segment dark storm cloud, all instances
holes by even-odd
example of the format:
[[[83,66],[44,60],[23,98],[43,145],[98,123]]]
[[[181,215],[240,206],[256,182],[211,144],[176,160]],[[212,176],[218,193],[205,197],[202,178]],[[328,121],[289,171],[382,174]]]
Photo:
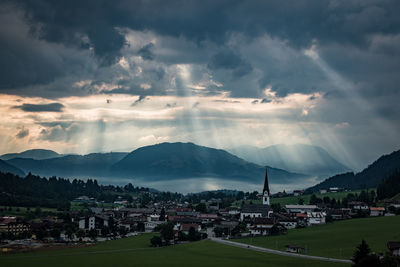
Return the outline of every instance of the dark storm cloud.
[[[22,128],[16,135],[17,138],[21,139],[29,135],[29,129]]]
[[[145,60],[152,60],[154,59],[154,55],[152,51],[152,49],[154,45],[153,43],[150,43],[144,46],[138,51],[138,55],[139,55]]]
[[[335,41],[365,44],[365,35],[378,32],[387,33],[397,33],[400,22],[397,11],[400,6],[399,1],[320,1],[316,0],[278,1],[238,1],[234,0],[212,1],[165,1],[157,0],[153,1],[127,0],[112,2],[104,0],[82,1],[48,1],[22,0],[21,4],[32,21],[41,23],[43,27],[38,30],[42,37],[49,41],[74,43],[82,45],[82,40],[78,34],[88,36],[96,54],[102,57],[109,53],[118,57],[119,50],[125,43],[123,35],[116,27],[126,27],[137,30],[152,30],[163,35],[183,36],[200,42],[207,39],[223,43],[226,33],[233,31],[243,32],[254,36],[266,32],[287,40],[297,46],[308,46],[313,38],[317,38],[321,41],[326,42]]]
[[[262,99],[260,103],[262,104],[267,103],[273,102],[272,101],[272,100],[264,98],[265,99]]]
[[[31,34],[29,27],[23,20],[22,10],[19,10],[10,5],[0,5],[0,60],[2,67],[0,74],[0,89],[8,92],[13,93],[12,89],[40,84],[45,84],[53,81],[57,78],[76,73],[81,72],[84,65],[89,65],[88,58],[80,51],[69,49],[60,44],[50,43],[40,40]]]
[[[241,57],[241,56],[230,50],[224,50],[212,56],[211,62],[207,65],[211,69],[223,69],[232,70],[232,75],[235,77],[240,77],[244,76],[252,71],[252,66]]]
[[[22,111],[29,112],[62,112],[64,105],[60,103],[40,104],[27,104],[25,103],[19,106],[15,106],[12,108],[21,109]]]
[[[194,46],[178,47],[178,43],[173,45],[180,53],[167,49],[160,53],[158,44],[148,40],[135,49],[135,53],[161,70],[158,81],[147,94],[165,94],[164,64],[204,64],[225,85],[224,90],[231,91],[233,97],[262,97],[260,92],[268,85],[280,96],[298,92],[306,93],[335,91],[331,83],[311,61],[304,58],[302,51],[317,41],[319,54],[337,72],[355,83],[364,94],[374,96],[382,90],[389,94],[396,92],[398,81],[397,74],[399,58],[398,41],[400,32],[399,1],[394,0],[380,1],[303,0],[291,1],[239,1],[235,0],[209,1],[160,1],[123,0],[110,2],[105,0],[81,1],[20,0],[7,2],[13,12],[1,13],[4,20],[0,27],[0,59],[6,70],[0,74],[0,88],[8,88],[4,91],[10,94],[10,88],[28,87],[37,84],[48,84],[65,76],[71,78],[54,86],[54,94],[84,95],[99,92],[92,89],[71,91],[71,80],[85,76],[93,80],[113,81],[112,76],[122,76],[120,72],[110,71],[110,67],[121,58],[128,44],[126,38],[127,31],[131,30],[143,33],[150,31],[160,38],[173,37],[181,43],[194,43]],[[243,53],[247,44],[231,45],[232,37],[240,33],[248,44],[265,35],[282,41],[281,45],[289,47],[295,51],[290,60],[283,61],[284,55],[275,55],[274,46],[267,50],[254,50],[253,55]],[[7,22],[16,12],[22,13],[27,23],[29,36],[23,38],[18,35],[21,25]],[[121,92],[142,93],[133,84],[116,89],[115,93]],[[184,86],[178,78],[175,92],[179,95],[184,95]],[[28,89],[18,94],[34,94],[34,90]],[[146,73],[148,81],[142,81],[148,83],[152,78]],[[52,95],[43,91],[43,96]],[[87,68],[91,63],[97,66]],[[169,45],[161,42],[163,46]]]
[[[133,103],[132,102],[131,106],[135,106],[144,101],[145,99],[146,101],[146,95],[140,95],[138,99]]]

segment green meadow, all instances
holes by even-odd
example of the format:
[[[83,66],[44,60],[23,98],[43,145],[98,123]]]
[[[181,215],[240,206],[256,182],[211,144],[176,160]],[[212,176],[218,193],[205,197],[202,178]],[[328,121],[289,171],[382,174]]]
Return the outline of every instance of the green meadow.
[[[0,206],[0,216],[17,216],[22,217],[26,215],[30,212],[35,212],[36,208],[36,207],[29,208],[25,207],[7,206]],[[48,208],[42,207],[40,208],[42,212],[52,212],[56,213],[57,211],[57,209],[53,208]],[[12,208],[11,209],[11,210],[8,209]]]
[[[140,236],[105,242],[88,248],[77,248],[63,249],[55,251],[42,251],[18,254],[0,255],[0,266],[24,267],[28,266],[32,267],[36,266],[40,267],[69,266],[77,267],[81,266],[88,267],[94,266],[98,267],[107,266],[117,267],[138,266],[219,266],[268,266],[272,267],[277,266],[315,266],[340,267],[349,265],[337,263],[331,263],[313,260],[307,260],[290,257],[278,256],[225,245],[219,244],[206,240],[192,243],[159,248],[153,248],[149,247],[149,240],[154,234],[147,234]]]
[[[234,240],[235,241],[273,249],[284,250],[286,245],[298,245],[303,247],[307,250],[306,254],[320,256],[348,259],[352,256],[357,245],[360,244],[364,238],[374,252],[387,252],[386,245],[388,241],[400,241],[400,216],[394,216],[392,217],[362,218],[336,222],[323,225],[300,229],[290,229],[286,235],[240,239]]]
[[[308,204],[311,197],[311,194],[305,194],[307,195],[295,196],[278,197],[274,197],[270,198],[271,204],[279,204],[283,207],[285,206],[283,205],[294,204],[298,204],[300,199],[304,200],[304,204]],[[328,192],[324,194],[322,194],[316,193],[315,195],[319,198],[329,197],[330,198],[334,198],[337,200],[341,200],[349,194],[349,193],[358,194],[362,191],[360,190],[350,190],[352,191],[332,192]],[[247,200],[244,202],[249,203],[250,203],[250,201],[255,204],[260,204],[262,203],[261,199],[256,199],[258,200]],[[239,206],[241,205],[242,201],[236,201],[233,206]],[[373,188],[372,189],[368,189],[368,191],[372,190],[377,191],[375,190],[377,189]]]

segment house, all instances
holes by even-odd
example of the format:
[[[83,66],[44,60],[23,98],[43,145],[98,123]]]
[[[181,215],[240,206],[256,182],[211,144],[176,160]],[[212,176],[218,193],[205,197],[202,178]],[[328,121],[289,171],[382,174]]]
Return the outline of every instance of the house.
[[[285,248],[286,248],[286,252],[295,253],[303,253],[305,252],[305,248],[295,245],[286,245]]]
[[[327,189],[320,189],[319,192],[320,194],[324,194],[327,193]]]
[[[277,222],[283,226],[287,229],[291,229],[296,228],[297,224],[297,220],[291,217],[290,214],[274,213],[273,216]]]
[[[316,205],[285,205],[285,208],[287,212],[292,213],[304,213],[316,211],[317,207]]]
[[[197,217],[198,218],[202,220],[202,223],[206,223],[216,221],[214,220],[218,219],[218,215],[216,214],[198,214]]]
[[[80,196],[73,200],[73,202],[77,202],[90,203],[96,202],[97,201],[93,198],[89,198],[88,196]]]
[[[307,212],[307,222],[309,226],[314,225],[325,224],[326,222],[326,213],[324,212]]]
[[[88,231],[95,229],[100,233],[101,229],[102,229],[109,226],[109,218],[106,216],[98,215],[94,215],[96,216],[92,216],[81,218],[78,223],[79,229],[82,229]]]
[[[270,230],[274,225],[275,224],[273,219],[271,218],[255,218],[254,221],[253,225],[249,227],[250,233],[253,235],[261,235],[266,236],[264,235],[269,235],[270,231]]]
[[[194,211],[177,211],[176,214],[178,216],[196,217],[197,217],[198,213],[199,214],[201,213]]]
[[[335,220],[340,220],[349,219],[352,217],[348,214],[351,212],[351,209],[343,208],[339,209],[329,209],[327,212],[332,219]]]
[[[224,228],[228,228],[230,230],[234,229],[239,223],[240,222],[234,221],[222,221],[219,223],[219,227]]]
[[[305,190],[294,190],[293,193],[294,196],[298,196],[303,195],[304,191]]]
[[[338,192],[343,190],[337,187],[331,187],[330,189],[329,187],[329,192],[335,193]]]
[[[146,221],[145,223],[144,221],[145,231],[146,232],[150,232],[154,231],[155,228],[159,225],[165,222],[161,221]]]
[[[103,208],[99,207],[91,207],[90,209],[92,213],[97,214],[101,214],[104,210]]]
[[[240,209],[233,207],[229,207],[228,210],[228,214],[231,215],[236,215],[240,214]]]
[[[259,204],[245,204],[247,205],[243,205],[240,215],[240,221],[244,221],[246,218],[249,219],[264,217],[265,218],[269,218],[272,213],[273,213],[272,209],[269,205]]]
[[[9,233],[14,235],[18,235],[22,233],[25,233],[30,231],[30,225],[22,220],[15,217],[0,217],[0,232],[4,232]]]
[[[371,217],[384,216],[385,212],[385,208],[383,207],[370,207],[370,215]]]
[[[309,225],[308,224],[308,220],[307,213],[296,213],[295,216],[296,220],[298,225],[303,226]]]
[[[351,208],[353,210],[357,211],[361,211],[365,212],[369,211],[369,207],[366,203],[357,201],[353,201],[348,203],[349,208]]]
[[[192,229],[192,226],[195,230],[195,231],[199,232],[201,230],[201,226],[198,224],[181,224],[178,229],[186,234],[188,234],[191,227]]]
[[[388,248],[391,252],[393,256],[395,256],[400,257],[400,242],[392,241],[390,242],[388,242],[387,245]]]

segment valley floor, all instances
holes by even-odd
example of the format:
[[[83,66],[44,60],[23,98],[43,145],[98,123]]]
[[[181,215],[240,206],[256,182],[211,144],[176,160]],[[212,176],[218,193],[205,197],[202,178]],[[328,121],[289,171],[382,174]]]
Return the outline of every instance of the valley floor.
[[[11,266],[15,267],[24,266],[38,266],[42,267],[51,266],[72,266],[76,267],[85,266],[111,266],[115,267],[124,266],[222,266],[290,266],[330,266],[334,267],[349,266],[348,264],[332,263],[315,260],[308,260],[262,253],[258,252],[216,243],[206,240],[188,244],[178,245],[160,248],[149,248],[149,240],[152,235],[148,234],[140,236],[105,242],[89,248],[81,248],[67,249],[55,251],[45,251],[20,254],[0,255],[0,266]]]
[[[387,241],[399,241],[400,237],[400,216],[392,216],[388,217],[383,217],[354,219],[342,221],[300,229],[290,229],[286,235],[237,239],[235,241],[251,245],[284,251],[286,245],[297,245],[305,248],[308,255],[346,259],[351,258],[356,247],[360,244],[362,239],[366,240],[372,251],[379,253],[384,253],[388,251],[387,246]]]

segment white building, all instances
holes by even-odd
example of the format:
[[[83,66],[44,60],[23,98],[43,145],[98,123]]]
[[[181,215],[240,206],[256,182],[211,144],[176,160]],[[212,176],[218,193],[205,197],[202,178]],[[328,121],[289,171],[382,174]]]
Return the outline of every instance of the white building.
[[[313,226],[311,225],[316,225],[325,224],[326,222],[326,213],[324,212],[307,212],[307,221],[308,225]]]
[[[261,218],[269,218],[270,216],[273,212],[270,206],[270,193],[268,179],[268,174],[266,169],[264,185],[262,195],[262,200],[263,204],[247,204],[243,205],[241,211],[240,216],[240,220],[242,221],[246,219]]]
[[[304,213],[316,211],[317,207],[316,205],[285,205],[285,208],[287,212],[292,213]]]

